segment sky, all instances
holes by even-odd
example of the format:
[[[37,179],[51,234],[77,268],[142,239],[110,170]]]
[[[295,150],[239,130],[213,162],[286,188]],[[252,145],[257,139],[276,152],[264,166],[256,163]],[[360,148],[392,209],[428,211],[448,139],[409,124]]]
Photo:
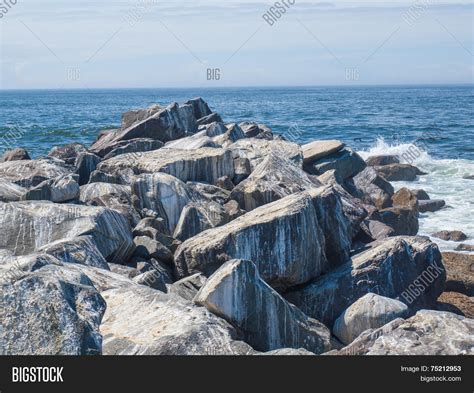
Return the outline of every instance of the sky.
[[[474,2],[461,0],[375,1],[346,0],[339,1],[284,0],[285,12],[270,25],[263,16],[274,5],[275,1],[244,1],[178,0],[173,2],[158,0],[113,1],[92,0],[0,0],[0,89],[86,88],[277,86],[412,84],[444,84],[473,83],[474,23]]]

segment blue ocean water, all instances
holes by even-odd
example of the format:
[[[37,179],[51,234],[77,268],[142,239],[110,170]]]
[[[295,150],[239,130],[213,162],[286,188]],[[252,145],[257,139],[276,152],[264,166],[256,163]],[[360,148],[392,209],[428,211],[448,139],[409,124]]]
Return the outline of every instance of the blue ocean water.
[[[276,132],[284,135],[297,126],[299,143],[316,139],[340,139],[357,149],[365,149],[371,146],[378,137],[384,137],[386,141],[411,142],[421,137],[426,139],[426,147],[433,156],[440,158],[462,158],[474,160],[474,85],[464,86],[339,87],[268,88],[176,89],[63,90],[0,91],[0,139],[13,125],[23,130],[16,145],[24,147],[34,156],[46,154],[53,146],[76,141],[86,144],[92,143],[100,129],[119,127],[121,113],[134,108],[145,107],[155,104],[167,104],[174,101],[181,103],[196,96],[202,96],[214,110],[220,113],[226,122],[236,122],[252,120],[267,124]],[[424,138],[434,129],[439,131],[436,138]],[[3,151],[6,146],[0,146]]]
[[[193,97],[202,96],[226,122],[256,121],[268,125],[275,132],[301,143],[317,139],[341,139],[365,157],[376,154],[400,154],[416,151],[411,162],[427,172],[428,176],[422,176],[415,182],[393,184],[397,187],[424,188],[433,199],[444,199],[449,207],[435,213],[421,214],[419,234],[430,235],[440,230],[463,230],[469,237],[465,243],[474,245],[474,182],[463,177],[474,173],[474,85],[464,86],[330,87],[283,88],[167,89],[0,91],[0,151],[19,146],[26,148],[33,157],[44,155],[54,146],[74,142],[92,144],[100,130],[119,127],[122,112],[155,104],[181,103]],[[431,237],[444,250],[454,250],[458,244]]]

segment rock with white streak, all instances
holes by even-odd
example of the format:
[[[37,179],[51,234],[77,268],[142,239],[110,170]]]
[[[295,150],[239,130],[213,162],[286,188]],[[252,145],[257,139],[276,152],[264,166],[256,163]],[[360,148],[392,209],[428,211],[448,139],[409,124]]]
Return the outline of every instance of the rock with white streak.
[[[292,194],[320,186],[322,184],[315,179],[310,179],[308,175],[300,168],[287,159],[278,156],[274,153],[270,153],[256,168],[247,179],[238,184],[232,191],[230,198],[237,201],[242,210],[250,211],[258,207],[278,200]]]
[[[334,323],[333,332],[336,337],[344,344],[349,344],[357,338],[363,332],[370,329],[377,329],[398,318],[405,318],[408,314],[408,307],[403,303],[397,300],[377,295],[373,293],[369,293],[359,299],[348,308],[341,315]]]
[[[212,114],[212,111],[209,106],[201,97],[197,97],[192,99],[185,102],[185,105],[191,105],[193,114],[196,119],[201,119]]]
[[[28,188],[35,187],[45,181],[67,175],[74,172],[75,168],[67,165],[62,161],[51,158],[43,158],[38,160],[33,160],[11,161],[0,163],[0,176],[3,180],[11,182],[23,187]]]
[[[351,344],[334,354],[343,355],[422,355],[426,356],[453,355],[474,355],[474,320],[457,315],[452,313],[428,310],[421,310],[414,316],[406,320],[398,319],[378,329],[365,332]]]
[[[232,153],[228,150],[216,148],[202,148],[193,150],[171,149],[161,149],[154,151],[142,153],[138,155],[127,154],[104,161],[100,163],[97,169],[104,173],[112,175],[119,173],[125,170],[132,170],[135,175],[144,174],[165,173],[175,177],[183,181],[200,181],[213,184],[221,177],[226,176],[233,177],[234,173],[233,160]]]
[[[256,209],[220,227],[208,230],[184,242],[178,249],[174,257],[178,273],[181,277],[200,272],[210,275],[229,259],[245,259],[255,261],[262,277],[273,287],[288,287],[304,283],[318,276],[324,271],[345,261],[350,247],[345,219],[339,199],[331,189],[314,189],[309,191],[291,195],[283,199]]]
[[[79,176],[70,174],[67,174],[53,179],[45,180],[37,186],[29,190],[22,196],[22,200],[45,200],[60,203],[72,201],[78,198],[80,189],[79,186]]]
[[[247,158],[250,162],[252,170],[254,169],[272,152],[281,157],[285,157],[297,165],[301,167],[303,160],[303,156],[301,147],[298,144],[278,139],[273,140],[269,140],[253,138],[246,138],[238,141],[229,146],[229,149],[232,150],[234,158],[240,157],[243,158]]]
[[[346,183],[350,193],[354,196],[360,199],[365,203],[373,205],[380,209],[392,206],[391,198],[394,193],[394,189],[392,185],[384,179],[371,167],[368,167]]]
[[[119,141],[111,144],[105,149],[101,152],[104,156],[104,160],[126,154],[135,153],[137,154],[145,152],[157,150],[164,146],[163,142],[149,138],[135,138],[137,139]]]
[[[366,163],[354,150],[347,148],[337,151],[318,160],[310,162],[309,164],[305,164],[304,170],[313,175],[321,175],[328,171],[332,170],[336,170],[336,177],[339,179],[344,180],[355,176],[366,168]]]
[[[304,348],[318,354],[331,350],[330,340],[331,334],[325,326],[316,320],[309,318],[294,306],[285,301],[282,297],[260,278],[254,262],[243,260],[231,260],[224,265],[207,280],[194,299],[196,304],[206,307],[209,311],[226,320],[243,332],[244,338],[254,349],[262,351],[269,351],[281,348]]]
[[[60,266],[49,264],[45,266],[36,266],[29,272],[11,282],[2,282],[0,294],[0,318],[2,325],[0,332],[0,355],[100,355],[102,351],[102,338],[99,330],[99,326],[106,307],[104,300],[96,290],[87,276],[81,273],[67,270]]]
[[[222,147],[219,143],[216,143],[211,137],[207,136],[206,131],[201,131],[193,135],[166,143],[164,148],[169,149],[173,149],[192,150],[207,147],[213,148],[217,148]]]
[[[7,180],[0,178],[0,201],[3,202],[17,201],[21,200],[22,196],[27,192],[27,189],[21,186]]]
[[[194,306],[188,301],[175,294],[166,294],[141,285],[134,285],[109,290],[102,293],[107,305],[107,309],[100,328],[103,336],[103,354],[108,355],[251,355],[256,353],[249,345],[239,340],[239,335],[233,327],[225,321],[215,316],[203,308]]]
[[[202,273],[198,273],[191,276],[187,277],[172,284],[168,286],[168,292],[178,295],[183,298],[191,302],[205,283],[207,279]]]
[[[354,256],[350,262],[315,280],[311,283],[285,294],[285,298],[298,307],[309,316],[319,320],[331,327],[341,313],[358,299],[370,292],[401,301],[408,305],[413,309],[432,306],[444,289],[446,274],[438,247],[427,238],[419,237],[396,237],[374,242],[368,250]]]
[[[7,150],[0,158],[0,163],[10,161],[14,161],[29,160],[31,159],[28,153],[25,149],[21,148],[16,148],[11,150]]]
[[[252,122],[245,122],[238,124],[244,132],[247,138],[253,138],[271,140],[273,139],[273,134],[270,128],[263,124],[259,124]]]
[[[246,136],[242,129],[236,124],[231,124],[227,126],[227,130],[224,134],[214,137],[213,139],[216,144],[223,147],[228,147],[237,141],[246,137]]]
[[[90,236],[100,252],[107,259],[127,260],[133,246],[130,228],[125,218],[117,212],[105,208],[62,204],[56,204],[49,202],[29,202],[0,203],[0,249],[4,248],[12,251],[16,255],[24,255],[35,252],[42,247],[57,240],[74,238],[84,235]]]
[[[122,114],[122,118],[121,127],[122,129],[126,129],[133,125],[142,121],[154,115],[163,109],[163,107],[159,105],[154,105],[150,107],[143,109],[138,109],[129,111]]]
[[[346,145],[342,142],[337,140],[317,140],[304,145],[302,147],[305,165],[310,164],[321,159],[339,151],[343,149]]]

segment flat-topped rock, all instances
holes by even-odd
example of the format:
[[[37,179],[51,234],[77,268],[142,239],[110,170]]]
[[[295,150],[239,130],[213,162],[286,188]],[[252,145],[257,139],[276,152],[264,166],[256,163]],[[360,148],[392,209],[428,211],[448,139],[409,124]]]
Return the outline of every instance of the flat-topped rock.
[[[321,159],[332,154],[341,150],[346,146],[343,142],[336,140],[319,140],[308,143],[302,146],[304,161],[305,165]]]
[[[238,157],[247,158],[250,162],[252,170],[262,162],[264,158],[268,156],[272,152],[281,157],[286,158],[295,163],[296,165],[301,166],[303,162],[303,156],[301,147],[295,143],[277,139],[271,140],[252,138],[248,138],[244,139],[241,139],[229,146],[229,149],[232,150],[234,158]]]
[[[115,211],[99,207],[93,207],[76,205],[56,204],[49,202],[13,202],[5,204],[0,202],[0,249],[9,249],[16,255],[25,255],[31,253],[48,244],[61,239],[72,239],[84,235],[91,236],[98,249],[105,258],[121,260],[129,255],[132,244],[131,231],[127,222],[123,216]]]
[[[347,148],[343,149],[317,160],[304,165],[305,171],[313,175],[321,175],[328,171],[335,170],[335,177],[341,181],[355,176],[366,168],[365,162],[354,150]]]
[[[303,348],[318,354],[329,351],[331,347],[330,340],[331,336],[330,332],[323,324],[306,316],[298,309],[285,300],[261,279],[254,262],[243,260],[231,260],[225,264],[207,280],[196,296],[194,302],[205,307],[211,312],[226,320],[243,332],[244,338],[254,349],[261,351],[269,351],[281,348]]]
[[[342,355],[426,355],[474,355],[474,320],[459,316],[452,313],[427,310],[422,310],[408,320],[398,319],[378,329],[365,332],[351,344],[336,353]]]
[[[97,169],[102,172],[109,174],[113,174],[128,169],[133,171],[135,175],[147,173],[151,174],[158,172],[169,174],[183,181],[201,181],[213,184],[221,177],[226,176],[233,177],[234,173],[233,160],[231,151],[223,149],[213,148],[201,148],[193,150],[161,149],[154,151],[142,153],[138,155],[134,154],[127,154],[104,161],[99,164]]]
[[[441,255],[437,246],[426,238],[418,237],[396,237],[374,242],[367,250],[353,256],[352,261],[334,270],[306,285],[285,294],[286,299],[301,309],[305,314],[331,326],[341,313],[358,299],[370,292],[401,301],[412,308],[428,306],[432,305],[443,291],[446,277],[446,272],[441,260]],[[415,291],[416,283],[424,289]]]
[[[199,272],[210,275],[226,261],[232,259],[246,259],[255,261],[262,277],[273,286],[282,287],[292,286],[306,282],[320,274],[330,266],[339,264],[346,260],[350,246],[347,221],[344,217],[339,197],[330,189],[321,188],[288,196],[281,200],[258,208],[221,227],[208,230],[184,242],[178,249],[175,256],[175,261],[178,273],[182,277]]]

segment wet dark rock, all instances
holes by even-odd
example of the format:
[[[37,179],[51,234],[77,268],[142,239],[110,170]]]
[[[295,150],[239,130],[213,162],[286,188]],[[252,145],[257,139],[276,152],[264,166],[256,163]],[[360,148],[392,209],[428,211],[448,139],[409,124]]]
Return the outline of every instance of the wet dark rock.
[[[419,201],[419,209],[420,213],[433,212],[439,211],[440,210],[444,207],[446,206],[446,202],[443,200],[421,200],[423,201]]]
[[[339,179],[344,180],[355,176],[366,168],[365,161],[354,151],[352,149],[346,148],[309,164],[305,165],[304,170],[313,175],[321,175],[330,170],[336,170],[335,176]]]
[[[399,235],[414,236],[418,233],[419,227],[418,210],[415,208],[405,208],[395,207],[381,210],[379,212],[382,222],[390,227],[394,229],[394,235]]]
[[[415,181],[419,175],[427,175],[416,167],[408,164],[389,164],[391,165],[377,166],[374,167],[379,174],[381,176],[388,181]]]
[[[373,205],[380,209],[391,207],[392,205],[391,197],[393,196],[394,192],[392,185],[379,175],[372,167],[368,167],[351,179],[348,179],[345,184],[350,193],[354,196],[362,200],[364,203]]]
[[[0,163],[11,161],[31,160],[29,159],[31,159],[28,153],[25,149],[21,148],[14,148],[16,149],[9,150],[4,153],[0,158]]]
[[[394,155],[380,155],[378,156],[372,156],[367,159],[366,162],[368,166],[382,166],[394,164],[400,164],[400,160],[398,156]]]
[[[441,231],[433,234],[432,236],[446,241],[451,241],[460,242],[466,240],[467,240],[467,235],[460,231],[448,231],[444,230],[446,231]]]

